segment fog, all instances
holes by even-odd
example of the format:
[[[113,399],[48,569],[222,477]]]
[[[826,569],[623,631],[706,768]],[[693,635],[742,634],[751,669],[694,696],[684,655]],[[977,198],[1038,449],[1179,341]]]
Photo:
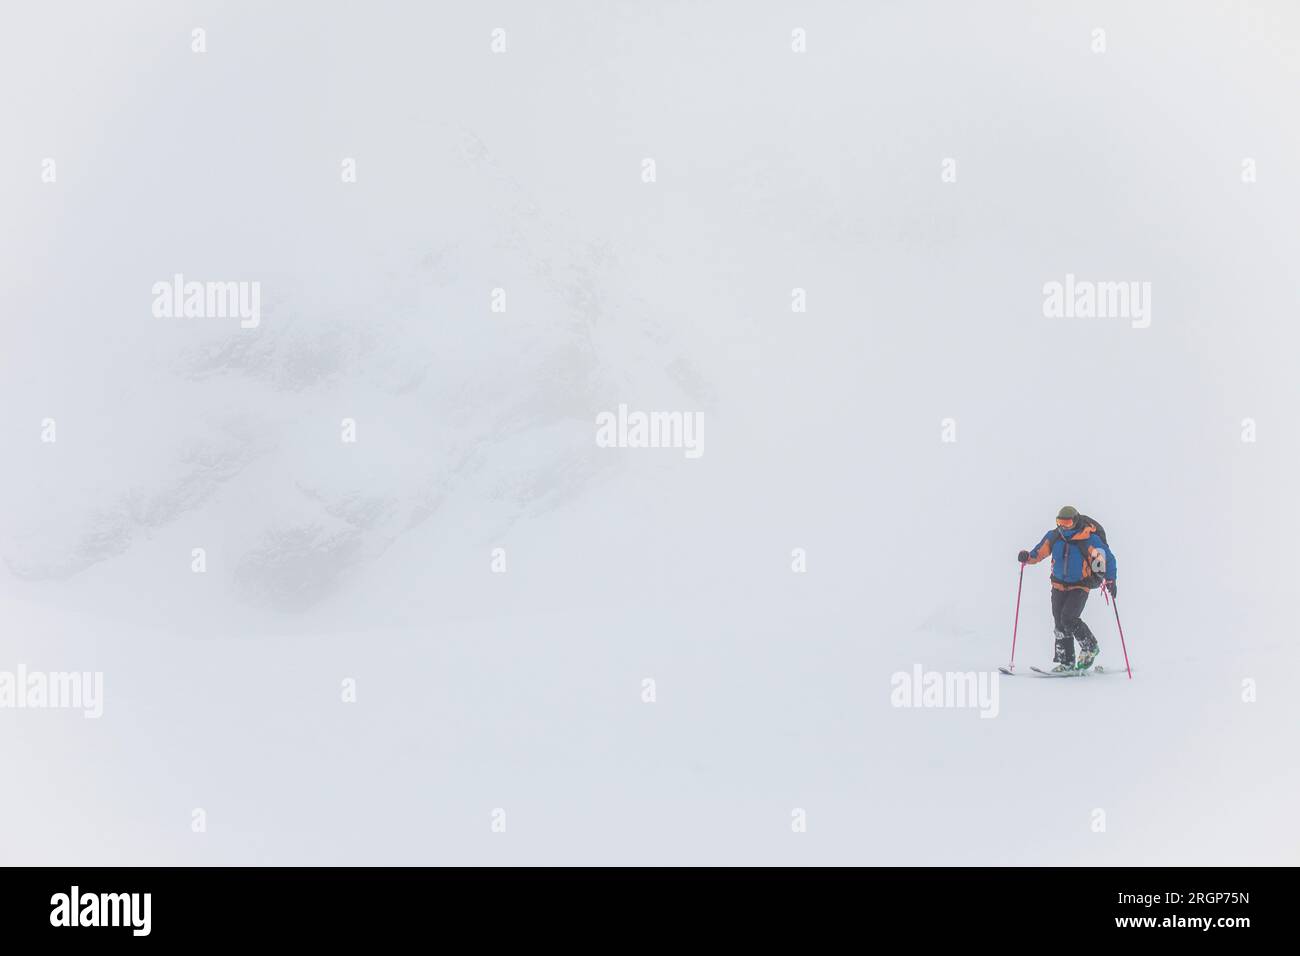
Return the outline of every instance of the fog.
[[[15,864],[1291,864],[1300,863],[1292,563],[1287,556],[1298,453],[1297,410],[1300,13],[1287,3],[1090,3],[1086,11],[1023,3],[369,4],[49,3],[6,11],[0,38],[0,210],[0,670],[103,673],[103,716],[63,708],[0,708],[0,862]],[[1036,544],[1064,503],[1102,520],[1117,559],[1120,613],[1133,673],[1045,681],[1025,672],[1052,659],[1047,567],[1025,569],[1014,676],[999,680],[998,710],[894,707],[890,679],[900,671],[989,672],[1009,659],[1020,550]],[[601,447],[596,420],[622,406],[702,421],[700,449]],[[160,318],[157,287],[182,280],[257,286],[259,313]],[[1069,281],[1146,289],[1142,314],[1047,316],[1047,285]],[[1108,669],[1125,667],[1113,611],[1095,591],[1085,612]]]

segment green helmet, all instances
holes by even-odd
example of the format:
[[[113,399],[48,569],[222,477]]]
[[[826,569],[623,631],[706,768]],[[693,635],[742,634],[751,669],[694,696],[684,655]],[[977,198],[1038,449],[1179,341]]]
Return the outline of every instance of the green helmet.
[[[1059,519],[1074,519],[1080,516],[1077,509],[1072,506],[1067,505],[1062,507],[1059,511],[1057,517]]]

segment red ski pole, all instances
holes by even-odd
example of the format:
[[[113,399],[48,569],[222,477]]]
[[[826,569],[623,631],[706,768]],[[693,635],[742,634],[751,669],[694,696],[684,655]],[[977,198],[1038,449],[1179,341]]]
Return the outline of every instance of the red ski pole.
[[[1128,657],[1121,623],[1119,618],[1117,596],[1113,596],[1110,601],[1111,605],[1114,610],[1121,640],[1121,644],[1125,659],[1129,679],[1132,678],[1131,668]]]
[[[1013,626],[1013,640],[1009,670],[1014,670],[1014,659],[1016,643],[1016,637],[1018,629],[1018,617],[1023,581],[1023,573],[1025,566],[1025,562],[1021,562],[1015,613],[1015,618]]]

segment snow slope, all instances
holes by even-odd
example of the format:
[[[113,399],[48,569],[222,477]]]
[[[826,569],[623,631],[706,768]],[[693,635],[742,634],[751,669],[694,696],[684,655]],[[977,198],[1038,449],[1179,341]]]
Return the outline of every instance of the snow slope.
[[[1280,106],[1300,21],[1285,5],[1175,17],[1175,7],[1106,8],[1107,53],[1089,52],[1091,24],[1063,12],[856,9],[749,4],[554,11],[507,3],[482,16],[394,4],[352,15],[157,5],[123,16],[86,5],[71,35],[47,12],[19,13],[0,41],[0,77],[32,91],[0,114],[16,145],[4,155],[0,378],[0,669],[102,671],[105,713],[1,709],[0,863],[1293,864],[1300,860],[1290,567],[1283,547],[1297,462],[1294,403],[1297,120]],[[1064,502],[1102,519],[1116,553],[1133,678],[1001,679],[997,712],[893,707],[890,680],[898,671],[989,672],[1008,659],[1019,550],[1035,543]],[[154,319],[149,288],[174,275],[262,282],[262,322]],[[1153,283],[1152,323],[1043,317],[1042,286],[1066,276]],[[704,451],[597,448],[594,416],[619,406],[704,413]],[[1016,660],[1022,668],[1051,658],[1046,568],[1027,569]],[[1097,596],[1085,611],[1109,667],[1123,667],[1113,615]],[[33,174],[46,155],[59,160],[57,185]],[[190,29],[203,22],[210,52],[190,53]],[[793,27],[808,29],[808,54],[788,52]],[[1258,158],[1260,181],[1240,182],[1242,157]],[[488,51],[494,26],[507,29],[508,53]],[[342,158],[357,158],[358,182],[339,182]],[[947,156],[958,158],[957,183],[938,178]]]

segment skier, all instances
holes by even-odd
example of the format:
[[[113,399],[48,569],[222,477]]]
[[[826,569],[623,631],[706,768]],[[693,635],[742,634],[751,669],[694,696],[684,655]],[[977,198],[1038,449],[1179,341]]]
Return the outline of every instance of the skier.
[[[1053,590],[1051,604],[1054,621],[1055,651],[1053,672],[1082,671],[1091,667],[1099,652],[1097,640],[1080,616],[1091,588],[1104,586],[1113,597],[1117,593],[1116,562],[1099,524],[1071,506],[1065,506],[1057,513],[1056,528],[1046,533],[1032,551],[1020,551],[1017,558],[1021,563],[1035,564],[1051,555],[1052,561],[1051,585]],[[1077,639],[1080,651],[1076,664],[1074,643]]]

